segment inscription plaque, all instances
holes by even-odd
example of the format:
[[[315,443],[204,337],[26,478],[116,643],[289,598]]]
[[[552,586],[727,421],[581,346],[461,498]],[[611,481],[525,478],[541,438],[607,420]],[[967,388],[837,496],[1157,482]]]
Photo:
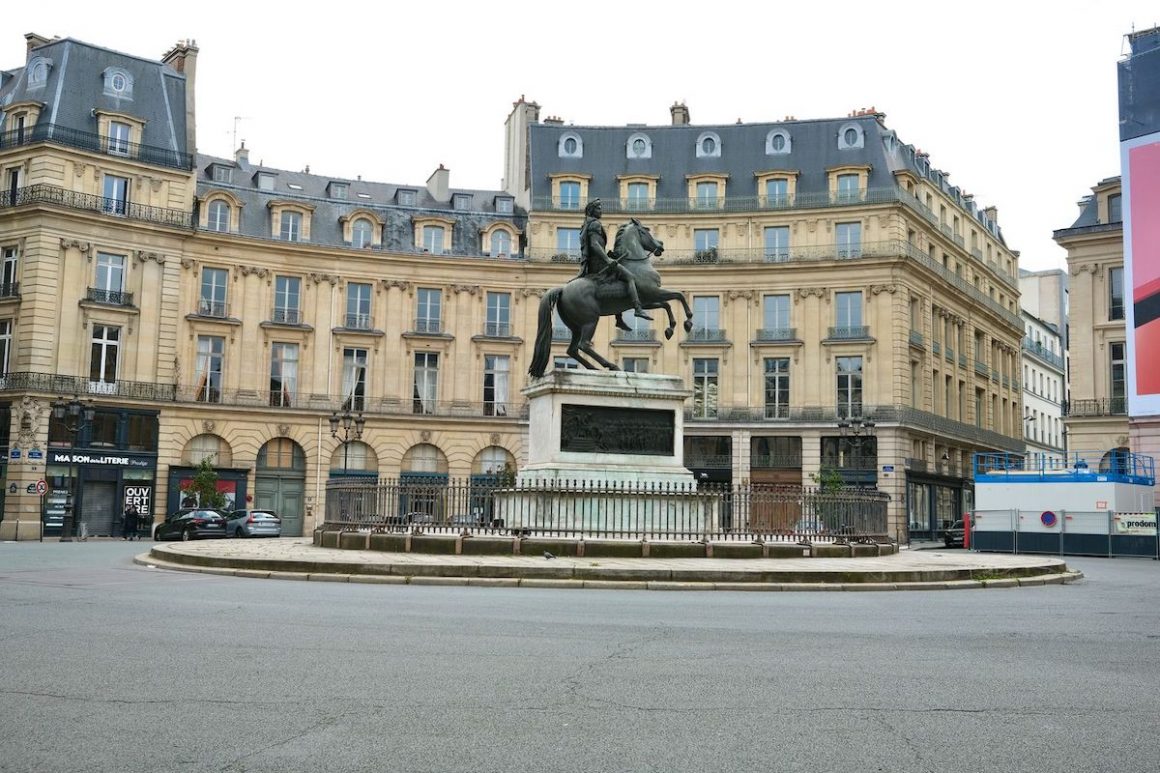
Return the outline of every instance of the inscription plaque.
[[[617,408],[585,405],[563,404],[560,439],[561,451],[588,453],[614,453],[673,457],[674,453],[675,417],[671,410]]]

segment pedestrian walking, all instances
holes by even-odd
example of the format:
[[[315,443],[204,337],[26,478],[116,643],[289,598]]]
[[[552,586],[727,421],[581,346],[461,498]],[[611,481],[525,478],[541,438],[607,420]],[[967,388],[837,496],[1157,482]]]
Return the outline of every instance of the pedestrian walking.
[[[123,515],[123,533],[122,538],[126,540],[136,540],[139,521],[139,514],[135,505],[130,503],[126,505]]]

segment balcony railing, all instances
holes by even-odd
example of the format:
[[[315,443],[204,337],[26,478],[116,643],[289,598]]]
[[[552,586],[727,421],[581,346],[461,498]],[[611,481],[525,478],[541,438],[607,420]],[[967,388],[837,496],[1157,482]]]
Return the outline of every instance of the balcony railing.
[[[947,361],[953,363],[955,358],[955,354],[953,349],[947,346],[944,351],[944,356]]]
[[[7,190],[0,192],[0,208],[39,205],[59,206],[70,209],[110,214],[143,221],[184,228],[193,228],[192,213],[184,210],[170,209],[142,205],[117,199],[76,192],[56,186],[38,184],[17,189],[14,194]]]
[[[942,346],[940,341],[934,340],[931,345],[933,354],[936,355],[941,355],[941,346]]]
[[[832,340],[856,340],[869,338],[869,326],[840,326],[836,327],[829,327],[828,332],[828,338]]]
[[[726,341],[726,330],[719,328],[702,328],[694,327],[689,333],[685,342],[702,343],[720,343]]]
[[[296,325],[301,325],[303,320],[302,312],[298,309],[288,308],[279,308],[275,307],[272,311],[270,321],[277,324]]]
[[[39,143],[47,143],[101,154],[128,158],[147,164],[185,170],[193,169],[193,156],[189,153],[178,152],[172,149],[117,140],[98,134],[74,129],[50,123],[38,123],[31,127],[0,133],[0,149]]]
[[[796,340],[796,328],[792,327],[784,328],[762,328],[757,331],[757,340],[765,342],[788,341]]]
[[[422,334],[437,335],[442,333],[441,319],[421,318],[417,318],[414,322],[413,332]]]
[[[986,377],[989,375],[989,366],[984,362],[979,360],[975,360],[974,366],[975,372],[979,375]]]
[[[512,330],[510,322],[492,322],[484,322],[484,328],[483,335],[487,337],[507,338],[512,336]]]
[[[1064,364],[1061,356],[1045,348],[1041,342],[1035,341],[1029,338],[1022,339],[1022,350],[1039,359],[1049,365],[1059,370],[1063,370]]]
[[[131,307],[133,304],[133,293],[129,292],[110,290],[92,287],[88,287],[87,292],[86,299],[92,302],[110,305]]]
[[[197,316],[225,319],[229,317],[229,306],[228,302],[203,298],[198,301]]]
[[[347,313],[344,319],[344,328],[350,330],[371,330],[372,326],[372,320],[370,314],[351,313]]]
[[[800,454],[793,454],[779,455],[776,454],[772,455],[751,455],[751,469],[800,469],[802,465],[802,458]]]
[[[631,330],[617,330],[616,340],[627,342],[650,342],[656,340],[656,331],[650,328],[649,329]]]
[[[925,346],[924,337],[923,333],[917,330],[911,329],[909,332],[909,343],[923,349]]]
[[[1071,417],[1098,417],[1127,415],[1127,398],[1119,397],[1117,398],[1085,399],[1071,400],[1065,406],[1064,415]]]
[[[6,283],[0,283],[0,299],[20,298],[20,282],[8,282]]]
[[[760,210],[823,208],[838,206],[853,206],[898,201],[898,190],[895,186],[862,190],[857,192],[821,192],[808,194],[799,192],[794,195],[766,196],[662,198],[644,200],[624,198],[602,198],[605,213],[639,213],[643,211],[658,213],[688,213],[708,210],[730,212],[740,212]],[[533,199],[533,210],[541,210],[575,212],[583,209],[587,202],[580,202],[575,199],[546,196],[538,196]]]
[[[572,334],[570,329],[566,327],[556,327],[554,326],[552,330],[552,342],[570,342]]]

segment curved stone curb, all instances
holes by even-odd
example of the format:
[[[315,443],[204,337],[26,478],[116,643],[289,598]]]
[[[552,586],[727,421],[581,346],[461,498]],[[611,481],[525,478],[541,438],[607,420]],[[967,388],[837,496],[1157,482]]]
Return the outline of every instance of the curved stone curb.
[[[594,577],[502,576],[402,573],[403,566],[384,565],[401,573],[370,573],[323,571],[321,564],[312,571],[296,571],[227,565],[247,560],[217,557],[223,566],[206,562],[188,563],[167,560],[150,552],[134,556],[135,564],[167,570],[249,578],[375,584],[441,586],[626,590],[790,592],[942,590],[988,588],[1006,588],[1070,584],[1084,578],[1080,571],[988,579],[938,578],[877,582],[825,581],[825,575],[843,575],[847,578],[856,572],[808,572],[808,580],[791,581],[731,580],[723,575],[743,574],[717,571],[685,573],[720,576],[713,579],[654,579],[658,575],[672,575],[675,570],[655,570],[653,579],[644,577],[650,570],[636,570],[637,579],[601,579]],[[343,569],[358,569],[358,564],[342,564]],[[422,570],[424,565],[407,565],[406,569]],[[613,569],[608,574],[624,574],[623,570]],[[867,575],[879,575],[883,572],[866,572]],[[947,570],[930,574],[947,575]],[[911,570],[898,573],[915,575]],[[970,569],[952,571],[971,573]],[[463,569],[475,569],[479,567],[459,567]],[[744,573],[749,575],[770,573]]]

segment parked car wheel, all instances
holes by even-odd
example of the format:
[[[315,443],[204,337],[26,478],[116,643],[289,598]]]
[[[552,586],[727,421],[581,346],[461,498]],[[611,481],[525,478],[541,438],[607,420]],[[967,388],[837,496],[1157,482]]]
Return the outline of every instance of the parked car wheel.
[[[181,541],[189,541],[193,539],[193,534],[191,529],[186,529],[181,532]]]

